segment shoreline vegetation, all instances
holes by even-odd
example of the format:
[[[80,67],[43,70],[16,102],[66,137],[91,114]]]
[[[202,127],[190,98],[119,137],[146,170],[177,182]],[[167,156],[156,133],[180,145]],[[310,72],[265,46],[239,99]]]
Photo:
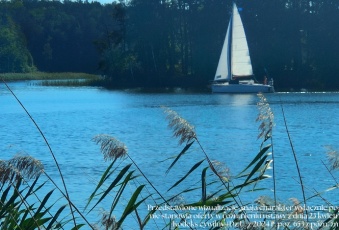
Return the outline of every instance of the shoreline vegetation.
[[[153,87],[149,86],[141,87],[131,86],[131,87],[115,85],[113,84],[112,79],[108,78],[104,75],[84,73],[80,72],[45,72],[35,71],[37,72],[23,73],[0,73],[0,79],[6,82],[25,81],[32,81],[36,80],[41,82],[32,83],[35,84],[45,86],[54,86],[77,87],[84,86],[103,87],[107,89],[124,89],[133,90],[141,92],[173,93],[194,92],[205,92],[210,93],[210,88],[208,84],[204,87],[174,87],[176,86],[168,87]],[[278,92],[295,92],[306,93],[329,92],[338,92],[338,90],[329,90],[325,91],[321,90],[310,90],[302,88],[302,89],[287,88],[282,90]]]
[[[22,73],[0,73],[0,79],[6,82],[25,81],[40,81],[32,83],[33,84],[45,86],[54,86],[77,87],[84,86],[103,87],[107,89],[126,89],[134,91],[143,92],[171,93],[194,92],[211,92],[207,83],[205,87],[199,87],[195,86],[189,87],[174,87],[176,86],[168,87],[157,87],[147,86],[141,87],[135,86],[131,86],[115,84],[114,80],[104,75],[84,73],[70,72],[44,72],[36,71],[38,72]]]
[[[47,86],[73,86],[71,87],[80,86],[103,86],[103,77],[99,75],[91,74],[87,73],[67,72],[42,72],[36,71],[38,72],[22,73],[0,73],[0,79],[6,82],[23,81],[32,81],[36,80],[41,82],[37,83],[33,83],[38,85]]]
[[[21,73],[0,73],[1,79],[2,79],[8,82],[13,81],[34,80],[64,80],[75,79],[79,80],[80,79],[93,80],[97,80],[101,78],[99,75],[85,73],[67,72],[41,72],[37,71],[39,72]]]
[[[47,145],[51,156],[58,168],[63,184],[59,185],[45,170],[40,161],[29,156],[18,155],[8,160],[0,160],[0,189],[1,193],[0,214],[0,229],[72,229],[79,229],[83,227],[93,229],[122,229],[132,224],[137,229],[197,229],[328,229],[339,229],[339,207],[325,199],[326,208],[315,209],[307,203],[316,196],[322,198],[322,193],[338,188],[335,176],[331,170],[338,169],[339,153],[335,151],[328,152],[329,166],[325,166],[336,185],[324,191],[316,191],[312,197],[305,197],[305,189],[291,138],[289,140],[298,173],[295,178],[300,182],[301,193],[295,195],[304,198],[300,201],[293,197],[284,203],[277,202],[277,194],[283,192],[276,189],[275,160],[273,141],[274,115],[264,95],[258,94],[258,117],[260,146],[257,153],[246,167],[237,175],[233,175],[225,163],[210,159],[211,153],[206,152],[193,126],[176,112],[166,107],[158,108],[163,110],[165,119],[182,149],[179,154],[166,161],[167,174],[173,178],[173,185],[169,185],[167,192],[160,192],[155,182],[151,182],[144,172],[143,168],[133,158],[125,144],[115,137],[105,134],[99,134],[92,139],[99,147],[105,161],[109,162],[109,166],[103,170],[103,174],[93,186],[93,191],[82,191],[89,193],[85,208],[82,212],[74,204],[69,196],[62,171],[50,145],[37,124],[26,109],[7,84],[3,82],[37,128]],[[40,176],[45,176],[62,195],[56,203],[50,204],[54,189],[46,194],[40,189],[45,185],[37,186]],[[274,188],[271,197],[261,196],[251,204],[244,204],[242,199],[247,193]],[[183,169],[184,176],[179,176],[177,164],[190,154],[197,154],[200,159],[195,162],[187,161],[187,168]],[[95,225],[87,220],[87,214],[97,211],[100,206],[102,217]],[[193,174],[200,179],[192,186],[190,179]],[[271,182],[267,187],[263,187],[262,180]],[[286,133],[290,134],[285,121]],[[122,207],[123,211],[117,207]]]

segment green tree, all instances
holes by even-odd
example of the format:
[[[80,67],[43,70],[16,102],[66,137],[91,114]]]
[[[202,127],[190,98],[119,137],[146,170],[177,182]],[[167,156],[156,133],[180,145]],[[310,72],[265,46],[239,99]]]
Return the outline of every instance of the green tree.
[[[35,70],[33,63],[33,59],[26,47],[25,40],[16,24],[12,20],[10,17],[3,13],[2,15],[0,12],[0,72],[29,72]]]

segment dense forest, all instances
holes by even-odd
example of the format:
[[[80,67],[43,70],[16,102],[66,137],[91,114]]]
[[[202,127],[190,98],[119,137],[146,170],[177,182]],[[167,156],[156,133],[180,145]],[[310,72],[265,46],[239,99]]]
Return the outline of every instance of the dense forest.
[[[232,5],[232,0],[135,0],[114,2],[107,4],[79,0],[75,2],[67,0],[62,1],[30,0],[0,0],[0,72],[29,72],[33,71],[58,72],[84,72],[104,75],[115,86],[205,86],[213,79],[227,27]],[[247,36],[256,78],[261,82],[265,75],[274,78],[276,88],[281,90],[306,88],[312,90],[339,90],[339,1],[327,0],[237,0],[237,4],[240,9]]]

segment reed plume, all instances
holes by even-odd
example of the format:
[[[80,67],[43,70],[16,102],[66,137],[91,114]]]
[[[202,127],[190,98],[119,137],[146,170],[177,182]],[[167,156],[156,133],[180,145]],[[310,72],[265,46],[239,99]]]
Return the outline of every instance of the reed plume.
[[[212,160],[211,162],[219,178],[226,182],[230,182],[231,178],[230,168],[228,167],[223,163],[216,160]]]
[[[181,195],[176,196],[172,197],[169,201],[172,206],[181,206],[185,204],[186,203],[184,197]]]
[[[1,160],[0,161],[0,182],[3,184],[7,182],[8,182],[12,181],[13,173],[12,169],[9,166],[7,161]],[[15,173],[14,176],[16,175]]]
[[[276,207],[275,204],[275,200],[272,199],[268,196],[259,196],[254,202],[260,206],[261,206],[272,207],[270,206]]]
[[[102,226],[104,226],[105,229],[113,229],[115,230],[122,229],[117,226],[117,221],[115,217],[116,216],[111,216],[109,212],[103,210],[101,214],[102,214],[102,216],[100,221]]]
[[[259,101],[257,104],[259,112],[259,114],[256,120],[257,122],[261,122],[259,126],[260,134],[259,132],[258,139],[263,138],[264,140],[265,141],[269,139],[272,135],[272,132],[274,124],[274,115],[271,109],[267,100],[262,93],[259,93],[258,96],[259,97]]]
[[[300,205],[300,201],[298,199],[294,198],[290,198],[289,201],[290,199],[293,203],[293,205],[294,209],[292,214],[302,214],[304,211],[303,207]]]
[[[195,126],[190,125],[186,120],[181,117],[180,117],[178,113],[168,108],[164,108],[164,112],[167,114],[166,118],[169,122],[168,126],[173,129],[174,133],[174,137],[179,137],[179,143],[180,145],[185,142],[187,143],[193,139],[196,139],[196,133],[194,127]]]
[[[2,184],[15,181],[19,179],[19,178],[34,179],[40,176],[41,173],[43,172],[44,168],[43,164],[38,160],[30,156],[26,156],[18,155],[7,161],[3,160],[0,160],[0,181]]]
[[[332,147],[328,146],[326,146],[328,150],[326,153],[327,157],[330,167],[331,170],[335,170],[339,168],[339,155],[338,151],[334,150]]]
[[[101,134],[94,137],[93,140],[94,141],[98,144],[100,144],[101,152],[103,153],[105,161],[110,160],[114,160],[120,158],[124,158],[127,154],[127,147],[121,142],[115,138],[110,136],[106,134]]]

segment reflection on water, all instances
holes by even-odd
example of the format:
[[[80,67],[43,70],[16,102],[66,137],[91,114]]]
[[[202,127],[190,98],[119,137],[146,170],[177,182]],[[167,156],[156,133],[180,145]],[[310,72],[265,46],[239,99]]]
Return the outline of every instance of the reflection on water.
[[[257,98],[256,94],[217,94],[213,96],[215,96],[217,103],[217,104],[224,105],[243,106],[247,105],[251,105],[256,104],[257,100]]]

